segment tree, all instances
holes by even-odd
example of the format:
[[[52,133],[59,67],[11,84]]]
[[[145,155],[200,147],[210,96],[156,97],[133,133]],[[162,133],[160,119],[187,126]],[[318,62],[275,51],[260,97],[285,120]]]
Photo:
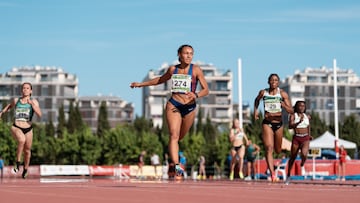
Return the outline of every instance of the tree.
[[[184,154],[187,159],[187,163],[188,165],[192,165],[197,164],[198,160],[201,155],[203,155],[207,157],[206,152],[206,147],[207,147],[205,139],[201,132],[197,134],[190,134],[189,136],[185,136],[181,142],[179,142],[179,145],[181,149],[183,149]]]
[[[106,131],[110,130],[110,125],[108,120],[107,109],[106,102],[104,101],[102,101],[99,109],[98,122],[97,131],[97,135],[100,137],[102,137],[105,132]]]
[[[207,142],[211,144],[215,143],[217,132],[217,130],[211,122],[211,119],[209,115],[208,115],[206,119],[206,122],[204,126],[203,127],[202,131],[205,138],[206,141],[207,139]]]
[[[75,111],[75,121],[76,121],[75,123],[77,127],[76,129],[83,129],[85,127],[85,123],[83,122],[81,113],[79,108],[79,104],[77,103],[76,102]]]
[[[203,117],[202,114],[202,110],[200,106],[199,105],[199,110],[197,116],[196,132],[196,134],[200,133],[203,129],[202,118]]]
[[[147,131],[152,131],[153,129],[153,123],[145,118],[146,117],[137,117],[137,115],[133,123],[133,126],[137,133],[138,132],[146,131],[149,132]]]
[[[63,132],[66,126],[65,114],[64,109],[64,105],[62,104],[59,108],[58,124],[57,127],[57,137],[60,137],[61,138],[63,134]]]
[[[311,135],[314,139],[315,138],[321,135],[329,129],[329,128],[324,121],[321,120],[318,114],[319,113],[311,112],[310,116],[311,116],[310,122],[311,126]]]
[[[137,146],[137,138],[135,133],[130,127],[124,126],[117,126],[117,127],[108,131],[104,134],[103,141],[103,159],[102,164],[110,164],[110,165],[122,163],[131,164],[135,164],[137,161],[138,152],[141,150],[139,146]]]
[[[48,136],[54,136],[55,134],[55,128],[53,123],[51,119],[50,119],[48,123],[47,122],[45,127],[46,135]]]
[[[84,127],[85,126],[83,122],[81,114],[79,109],[78,102],[74,108],[73,102],[70,103],[69,112],[69,116],[67,124],[68,132],[71,134],[78,130],[82,130]]]
[[[3,122],[0,122],[0,153],[2,157],[4,160],[5,164],[13,164],[15,161],[16,154],[17,144],[15,140],[11,135],[10,129],[11,125]]]
[[[73,104],[73,102],[71,102],[69,108],[69,117],[67,123],[67,128],[69,133],[74,133],[77,126],[76,125],[76,115],[75,110]]]
[[[358,122],[355,114],[348,115],[350,116],[345,117],[340,134],[342,138],[356,143],[357,146],[360,146],[360,123]]]
[[[82,130],[78,136],[79,142],[79,153],[78,151],[79,159],[79,163],[77,164],[98,164],[98,161],[101,156],[102,150],[102,146],[99,138],[93,135],[90,128],[84,128],[84,130]]]
[[[79,150],[80,152],[79,135],[75,133],[73,134],[69,134],[71,133],[64,132],[63,136],[60,140],[58,137],[58,142],[61,147],[60,151],[62,152],[58,154],[57,155],[57,164],[68,164],[75,165],[80,163]]]

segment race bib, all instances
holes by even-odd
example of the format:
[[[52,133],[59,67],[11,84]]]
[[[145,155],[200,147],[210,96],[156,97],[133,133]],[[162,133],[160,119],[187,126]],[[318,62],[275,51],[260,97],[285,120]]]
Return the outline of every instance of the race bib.
[[[264,108],[265,106],[265,111],[272,113],[282,112],[281,111],[281,103],[277,102],[271,103],[273,102],[267,102],[266,104],[265,102]]]
[[[30,109],[28,108],[17,108],[15,111],[15,120],[25,121],[29,121],[30,115]]]
[[[191,90],[191,75],[175,74],[173,74],[172,77],[172,85],[171,92],[176,93],[183,93],[190,92]]]

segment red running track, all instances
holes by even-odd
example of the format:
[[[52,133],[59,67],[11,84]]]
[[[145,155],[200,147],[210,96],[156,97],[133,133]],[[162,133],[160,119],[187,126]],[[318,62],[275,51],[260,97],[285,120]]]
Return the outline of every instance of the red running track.
[[[26,203],[123,203],[212,203],[233,203],[240,202],[263,203],[281,203],[314,202],[319,203],[340,202],[344,203],[351,202],[360,202],[360,186],[359,182],[354,183],[348,182],[346,184],[321,182],[294,182],[289,185],[285,185],[282,183],[272,183],[265,181],[212,181],[194,181],[190,180],[178,182],[174,181],[150,181],[128,180],[100,179],[53,179],[4,179],[0,184],[0,196],[1,202]]]

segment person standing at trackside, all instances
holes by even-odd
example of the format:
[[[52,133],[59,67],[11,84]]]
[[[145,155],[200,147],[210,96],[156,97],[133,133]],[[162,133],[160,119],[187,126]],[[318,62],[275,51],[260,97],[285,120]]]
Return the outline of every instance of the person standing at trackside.
[[[158,166],[160,166],[160,160],[159,156],[155,153],[153,153],[150,159],[151,159],[151,164],[153,165],[155,174],[155,178],[156,178],[160,177],[158,175]]]
[[[248,139],[245,133],[241,127],[240,129],[240,124],[239,119],[235,118],[233,121],[232,127],[230,131],[229,138],[229,139],[232,144],[231,152],[232,160],[231,158],[230,174],[229,179],[232,180],[234,179],[234,174],[235,166],[236,162],[238,162],[239,170],[239,175],[240,179],[244,179],[243,170],[243,166],[244,160],[245,150],[248,140]],[[244,143],[245,140],[245,145]]]
[[[248,141],[246,149],[247,170],[247,177],[245,177],[245,180],[251,180],[255,175],[255,161],[257,156],[260,151],[260,147],[257,144],[253,143],[252,143],[251,139],[248,139]]]
[[[259,116],[258,107],[261,100],[263,100],[264,108],[264,119],[262,122],[262,138],[265,148],[265,156],[268,168],[270,172],[271,181],[274,182],[279,181],[274,172],[273,152],[280,153],[281,149],[283,134],[282,111],[284,109],[289,113],[293,113],[293,109],[292,109],[288,94],[284,90],[279,88],[280,78],[278,75],[273,73],[268,78],[269,89],[267,88],[260,90],[254,102],[254,116],[255,120],[259,120]]]
[[[0,167],[1,177],[1,181],[3,178],[3,173],[4,165],[4,161],[2,157],[0,155]]]
[[[191,45],[183,45],[178,48],[177,54],[180,64],[169,67],[163,75],[143,82],[132,82],[130,85],[131,88],[141,87],[157,85],[164,83],[171,79],[172,80],[171,91],[171,97],[166,104],[166,117],[170,134],[169,145],[169,152],[171,159],[175,165],[175,170],[177,177],[181,177],[184,172],[184,167],[179,164],[179,141],[183,139],[186,134],[187,134],[195,119],[196,113],[196,100],[202,97],[207,96],[209,92],[207,83],[204,76],[203,72],[199,66],[192,63],[194,51]],[[200,91],[196,92],[198,82],[200,83],[201,89]]]
[[[288,163],[287,174],[287,178],[286,183],[289,184],[291,170],[293,166],[295,160],[300,150],[301,164],[300,162],[301,170],[301,175],[305,175],[306,173],[304,165],[306,161],[309,149],[310,143],[311,138],[312,140],[310,129],[310,116],[306,114],[306,105],[305,101],[296,101],[294,108],[294,113],[290,114],[289,121],[289,128],[294,130],[294,134],[292,140],[290,156]]]
[[[339,149],[339,171],[340,179],[343,181],[345,181],[346,169],[346,164],[347,152],[342,144]]]
[[[137,161],[138,168],[136,177],[137,176],[139,178],[143,178],[143,167],[145,163],[145,159],[146,151],[142,151],[138,157],[138,163]]]
[[[15,114],[14,116],[15,120],[11,128],[12,136],[16,139],[17,143],[16,162],[14,168],[14,172],[17,173],[20,169],[20,163],[22,154],[24,154],[24,166],[22,176],[25,180],[28,174],[28,170],[30,163],[31,153],[31,149],[33,138],[33,132],[32,119],[34,112],[38,117],[42,117],[42,113],[37,100],[31,97],[32,93],[32,86],[30,82],[26,82],[21,85],[21,90],[22,96],[19,98],[15,98],[11,100],[10,104],[6,105],[4,109],[0,113],[0,117],[6,112],[10,110],[11,108],[15,108]]]
[[[198,179],[201,180],[201,179],[205,180],[206,178],[206,161],[204,156],[202,154],[199,159],[199,172]]]
[[[187,158],[185,157],[184,152],[180,151],[179,150],[178,156],[179,154],[179,163],[182,167],[184,170],[182,174],[183,177],[186,178],[187,178],[186,165],[187,167]]]

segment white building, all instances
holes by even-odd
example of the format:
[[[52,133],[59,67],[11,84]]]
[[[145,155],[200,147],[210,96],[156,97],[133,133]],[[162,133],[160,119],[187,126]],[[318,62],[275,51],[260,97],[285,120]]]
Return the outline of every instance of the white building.
[[[291,99],[293,106],[297,100],[305,100],[308,114],[313,111],[319,114],[320,119],[324,120],[328,124],[334,124],[334,84],[333,69],[324,67],[316,68],[311,68],[307,67],[302,71],[296,71],[293,76],[289,76],[282,82],[281,87],[287,91]],[[353,113],[359,116],[360,114],[360,81],[358,76],[350,69],[344,70],[337,68],[338,104],[338,108],[339,122],[342,122],[345,117]]]
[[[108,120],[111,127],[114,127],[120,123],[127,123],[132,122],[134,109],[132,103],[129,103],[117,97],[111,96],[88,96],[78,97],[78,79],[75,75],[64,72],[62,68],[58,67],[38,66],[26,66],[22,67],[14,67],[10,71],[0,75],[0,105],[7,103],[13,98],[21,96],[21,84],[25,82],[31,82],[33,89],[33,97],[37,99],[42,110],[43,117],[40,119],[35,115],[33,121],[46,123],[51,120],[55,126],[58,125],[59,109],[63,104],[66,118],[68,120],[68,113],[71,102],[79,104],[79,110],[82,115],[83,120],[95,133],[97,128],[98,115],[101,102],[105,100],[107,107]]]
[[[83,121],[89,126],[91,127],[93,132],[96,132],[98,124],[99,110],[102,102],[106,102],[107,113],[107,117],[111,128],[113,128],[120,124],[126,123],[130,123],[133,121],[133,117],[134,109],[132,104],[125,101],[118,97],[114,96],[83,96],[78,98],[79,108],[81,113]]]

